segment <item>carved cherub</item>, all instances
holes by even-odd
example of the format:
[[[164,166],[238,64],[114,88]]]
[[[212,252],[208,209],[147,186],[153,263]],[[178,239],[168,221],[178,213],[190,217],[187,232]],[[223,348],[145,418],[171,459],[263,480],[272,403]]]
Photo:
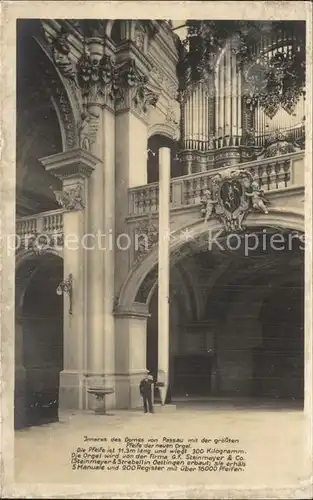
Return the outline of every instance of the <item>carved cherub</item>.
[[[68,34],[61,32],[55,40],[53,44],[53,58],[60,71],[63,75],[73,79],[75,73],[73,63],[70,57],[70,45],[68,41]]]
[[[79,140],[79,144],[81,148],[86,150],[87,151],[91,150],[90,149],[90,145],[89,128],[89,124],[91,120],[91,115],[87,112],[83,112],[81,116],[81,120],[78,124]]]
[[[201,211],[201,212],[204,216],[204,222],[207,222],[210,217],[211,217],[216,204],[219,203],[215,200],[213,200],[211,191],[208,189],[204,191],[203,195],[204,195],[202,199],[201,200],[203,207]]]
[[[68,193],[64,190],[55,190],[51,185],[50,188],[54,193],[56,200],[57,203],[63,208],[67,208],[68,203],[69,199]]]
[[[246,193],[247,196],[251,198],[252,202],[252,206],[253,208],[261,211],[267,214],[268,212],[266,205],[266,204],[270,202],[265,198],[263,190],[259,188],[258,182],[254,181],[251,184],[252,189],[252,193]]]

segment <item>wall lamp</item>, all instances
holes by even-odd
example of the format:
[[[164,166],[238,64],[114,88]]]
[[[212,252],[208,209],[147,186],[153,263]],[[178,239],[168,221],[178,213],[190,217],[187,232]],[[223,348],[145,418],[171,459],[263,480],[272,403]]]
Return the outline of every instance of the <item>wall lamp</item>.
[[[72,315],[72,298],[73,282],[73,278],[72,274],[69,274],[68,278],[59,283],[59,284],[56,289],[56,294],[59,296],[63,295],[64,293],[68,294],[69,298],[69,314]]]

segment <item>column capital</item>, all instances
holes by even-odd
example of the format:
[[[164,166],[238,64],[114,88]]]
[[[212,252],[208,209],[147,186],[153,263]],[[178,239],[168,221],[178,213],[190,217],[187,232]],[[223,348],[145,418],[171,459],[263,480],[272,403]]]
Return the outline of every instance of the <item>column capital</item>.
[[[139,68],[134,59],[129,58],[120,65],[118,72],[117,85],[118,91],[116,95],[116,101],[115,108],[117,112],[127,110],[133,111],[141,117],[145,117],[150,106],[156,106],[159,96],[159,94],[151,87],[149,75],[142,72]]]
[[[57,203],[67,211],[73,211],[85,209],[85,190],[86,192],[85,180],[90,177],[97,164],[102,163],[95,155],[83,149],[79,148],[59,153],[39,159],[48,173],[49,172],[62,181],[62,191],[53,190]]]
[[[151,64],[145,53],[137,42],[136,28],[133,34],[135,40],[126,40],[122,42],[117,53],[108,38],[103,35],[103,24],[89,21],[89,35],[80,48],[80,56],[74,56],[73,48],[69,38],[69,33],[64,29],[53,38],[50,43],[50,51],[55,64],[82,105],[81,129],[80,146],[87,149],[84,138],[88,137],[88,127],[86,121],[89,105],[96,105],[118,111],[122,109],[130,109],[141,115],[146,115],[149,105],[155,105],[158,99],[157,93],[146,85],[149,80],[148,76],[151,69]],[[149,38],[153,37],[158,27],[158,23],[151,21],[144,21],[142,28]],[[95,120],[92,128],[98,128]]]
[[[72,179],[81,180],[90,177],[97,164],[102,163],[100,159],[88,151],[80,148],[70,150],[55,154],[47,157],[41,158],[39,160],[47,171],[63,181],[67,179]]]

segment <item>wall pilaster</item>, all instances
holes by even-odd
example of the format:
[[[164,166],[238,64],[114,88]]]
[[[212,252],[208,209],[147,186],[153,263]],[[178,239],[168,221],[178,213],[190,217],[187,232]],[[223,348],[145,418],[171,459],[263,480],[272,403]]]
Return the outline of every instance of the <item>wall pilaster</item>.
[[[150,106],[155,106],[159,95],[151,88],[149,78],[149,67],[128,58],[121,68],[121,93],[116,102],[115,141],[116,163],[116,188],[115,193],[116,235],[128,234],[128,227],[125,220],[128,215],[128,189],[137,186],[147,184],[147,152],[148,130],[148,111]],[[123,249],[127,242],[133,243],[129,234],[127,239],[120,236],[120,243],[116,249],[116,259],[119,271],[116,275],[115,282],[115,292],[117,296],[121,286],[125,280],[129,271],[129,252]]]
[[[87,281],[86,268],[88,242],[86,238],[88,223],[88,190],[89,178],[99,163],[99,159],[87,151],[78,149],[40,159],[48,172],[52,173],[62,181],[63,187],[62,192],[55,192],[58,203],[64,208],[63,219],[64,243],[63,255],[64,263],[64,280],[59,286],[64,298],[64,322],[63,326],[64,334],[64,368],[60,375],[60,408],[85,408],[85,397],[84,376],[86,368],[87,318],[86,299],[86,285]],[[92,329],[87,338],[92,337]]]

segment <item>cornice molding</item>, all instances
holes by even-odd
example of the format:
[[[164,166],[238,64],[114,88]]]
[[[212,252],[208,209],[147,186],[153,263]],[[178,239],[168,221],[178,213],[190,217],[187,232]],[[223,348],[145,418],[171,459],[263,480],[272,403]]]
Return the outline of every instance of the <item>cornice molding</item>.
[[[101,160],[91,153],[80,148],[77,148],[39,159],[39,160],[43,165],[46,170],[62,180],[72,177],[88,178],[92,173],[97,164],[102,164]]]

